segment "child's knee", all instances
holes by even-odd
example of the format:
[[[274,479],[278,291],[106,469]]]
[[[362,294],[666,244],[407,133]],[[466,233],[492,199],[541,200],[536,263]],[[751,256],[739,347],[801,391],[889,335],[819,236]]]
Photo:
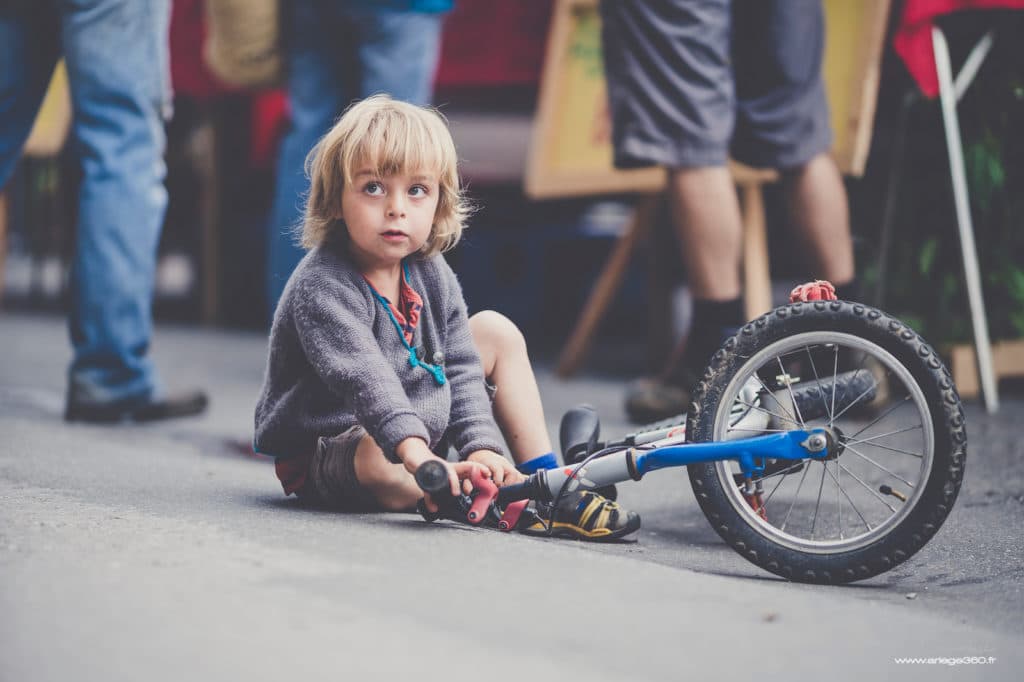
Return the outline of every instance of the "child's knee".
[[[475,341],[478,346],[489,348],[505,353],[517,350],[525,350],[526,346],[525,339],[521,331],[510,319],[495,311],[487,310],[475,314],[469,320],[471,332]]]

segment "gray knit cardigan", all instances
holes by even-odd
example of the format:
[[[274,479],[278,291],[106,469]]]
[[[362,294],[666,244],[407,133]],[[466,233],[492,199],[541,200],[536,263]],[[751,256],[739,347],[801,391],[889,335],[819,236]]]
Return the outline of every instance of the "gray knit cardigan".
[[[369,285],[343,254],[343,248],[329,242],[308,252],[288,281],[274,316],[264,385],[255,412],[255,451],[282,458],[312,452],[319,436],[334,436],[360,423],[392,461],[398,461],[394,448],[407,437],[420,437],[435,449],[443,437],[464,458],[477,449],[504,450],[487,395],[481,363],[472,341],[464,299],[456,277],[442,256],[408,260],[409,283],[423,297],[423,308],[412,344],[429,363],[441,352],[447,381],[441,386],[425,368],[411,366],[409,354],[383,305],[373,297]]]

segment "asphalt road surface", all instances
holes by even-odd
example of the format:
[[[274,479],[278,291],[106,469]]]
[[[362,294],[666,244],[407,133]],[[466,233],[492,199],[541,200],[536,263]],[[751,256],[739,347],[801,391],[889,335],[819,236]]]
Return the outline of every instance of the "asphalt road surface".
[[[1015,428],[1024,421],[1024,399],[1005,395],[1001,414],[989,418],[975,405],[968,405],[969,454],[965,481],[958,503],[941,531],[918,555],[889,573],[845,588],[788,584],[744,561],[714,534],[694,500],[684,471],[662,471],[620,488],[620,501],[644,517],[636,542],[600,545],[530,538],[442,523],[429,525],[411,515],[345,515],[307,509],[282,496],[269,460],[248,453],[253,406],[266,358],[262,335],[169,328],[159,329],[154,353],[170,386],[204,386],[213,398],[205,417],[147,426],[65,425],[60,418],[68,351],[62,319],[5,314],[0,321],[0,680],[252,680],[324,677],[339,679],[511,680],[856,679],[1019,679],[1024,611],[1024,453]],[[585,400],[600,409],[608,436],[629,431],[621,410],[622,378],[593,376],[562,383],[540,372],[551,432],[564,408]],[[903,657],[933,658],[931,663],[897,663]]]

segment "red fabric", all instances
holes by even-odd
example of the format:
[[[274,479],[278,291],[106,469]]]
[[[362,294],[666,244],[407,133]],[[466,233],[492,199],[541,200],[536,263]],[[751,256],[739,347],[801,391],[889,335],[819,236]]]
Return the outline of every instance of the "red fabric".
[[[469,87],[515,85],[536,85],[539,80],[544,54],[553,0],[520,0],[514,3],[503,0],[456,1],[453,11],[446,17],[439,65],[435,82],[438,87]]]
[[[403,275],[400,281],[400,293],[397,305],[386,298],[382,296],[388,303],[390,311],[402,329],[406,342],[412,344],[414,333],[419,321],[423,302],[421,297],[411,286]],[[364,279],[370,288],[377,291],[365,276]]]
[[[201,100],[208,100],[221,95],[243,93],[242,89],[233,88],[219,80],[207,67],[202,55],[206,34],[203,0],[173,0],[169,41],[171,58],[170,65],[173,88],[175,93]],[[287,97],[284,90],[263,90],[252,94],[250,146],[251,162],[254,167],[267,169],[272,166],[282,129],[288,120]]]
[[[935,64],[931,30],[936,19],[942,15],[966,10],[1001,9],[1024,9],[1024,0],[906,0],[898,28],[894,38],[894,48],[902,59],[924,95],[934,97],[938,95],[938,81]]]
[[[204,0],[173,0],[169,39],[171,76],[174,92],[202,99],[235,91],[217,79],[207,68],[202,55],[206,34],[204,14]]]
[[[286,126],[288,125],[290,113],[287,93],[284,89],[260,91],[252,96],[250,142],[251,162],[256,167],[266,169],[271,168],[274,164],[280,139]]]
[[[298,492],[305,484],[314,453],[310,452],[297,457],[287,458],[278,458],[275,463],[275,472],[284,490],[286,496]]]

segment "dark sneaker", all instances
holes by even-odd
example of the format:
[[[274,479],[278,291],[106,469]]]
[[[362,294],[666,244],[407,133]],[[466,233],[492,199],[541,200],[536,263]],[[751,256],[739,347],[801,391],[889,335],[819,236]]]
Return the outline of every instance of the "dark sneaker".
[[[628,510],[592,491],[577,491],[567,494],[559,504],[557,513],[552,514],[550,505],[538,505],[537,516],[532,521],[520,522],[520,532],[528,535],[545,536],[592,541],[610,541],[622,538],[638,530],[642,524],[638,514]]]
[[[190,391],[181,393],[156,397],[136,398],[111,402],[97,402],[78,400],[69,396],[66,406],[65,420],[101,423],[114,423],[126,421],[134,421],[141,422],[197,415],[205,411],[209,400],[203,391]]]
[[[626,412],[631,421],[638,424],[660,421],[676,415],[685,414],[689,408],[691,397],[689,389],[673,384],[661,379],[639,379],[631,384],[627,390],[625,405]]]

